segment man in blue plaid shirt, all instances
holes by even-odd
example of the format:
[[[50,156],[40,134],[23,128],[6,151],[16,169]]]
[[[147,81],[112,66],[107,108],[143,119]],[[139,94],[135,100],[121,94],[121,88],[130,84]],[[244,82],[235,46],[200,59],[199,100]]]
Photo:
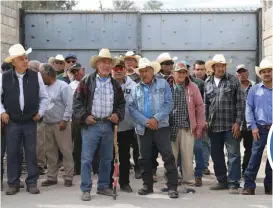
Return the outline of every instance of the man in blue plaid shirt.
[[[238,79],[234,76],[226,72],[227,63],[224,56],[222,54],[218,54],[213,57],[213,60],[206,61],[206,68],[213,71],[213,75],[208,78],[205,83],[205,91],[204,95],[205,105],[206,125],[208,128],[208,132],[211,143],[211,156],[214,163],[214,169],[218,184],[209,188],[212,190],[230,189],[230,194],[238,194],[239,182],[241,177],[240,144],[240,127],[244,117],[245,101],[245,94]],[[224,145],[226,145],[228,156],[228,177],[227,172],[224,153]]]

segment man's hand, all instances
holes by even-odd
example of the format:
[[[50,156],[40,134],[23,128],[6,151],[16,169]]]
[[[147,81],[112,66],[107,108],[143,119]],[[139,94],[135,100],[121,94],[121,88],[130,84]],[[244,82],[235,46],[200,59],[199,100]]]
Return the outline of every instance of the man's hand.
[[[149,120],[147,124],[147,127],[152,130],[157,130],[158,128],[158,121],[154,118],[153,118]]]
[[[89,115],[86,119],[86,124],[90,125],[96,123],[96,121],[95,121],[93,116]]]
[[[61,121],[59,125],[59,129],[60,131],[64,131],[65,130],[67,125],[67,121]]]
[[[117,124],[119,121],[118,115],[115,113],[111,115],[108,119],[113,123]]]
[[[256,140],[260,139],[259,133],[259,129],[257,128],[252,130],[253,139]]]
[[[237,123],[235,123],[232,127],[233,138],[234,137],[236,139],[238,139],[240,135],[240,125]]]
[[[9,120],[9,116],[6,112],[1,114],[1,119],[4,124],[8,124]]]
[[[33,118],[34,121],[39,121],[41,118],[38,112]]]
[[[202,136],[202,131],[198,131],[200,132],[196,132],[194,135],[197,140],[200,140]]]

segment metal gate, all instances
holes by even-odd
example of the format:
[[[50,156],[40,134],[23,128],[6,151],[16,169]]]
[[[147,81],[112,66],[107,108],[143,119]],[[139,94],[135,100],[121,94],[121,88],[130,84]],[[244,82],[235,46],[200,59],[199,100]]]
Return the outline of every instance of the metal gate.
[[[48,58],[57,54],[63,54],[64,56],[70,52],[74,53],[79,57],[79,61],[90,71],[89,61],[90,57],[97,54],[100,48],[106,47],[110,49],[113,55],[117,55],[128,50],[134,50],[143,56],[153,60],[162,52],[170,52],[171,56],[176,56],[181,60],[187,60],[192,65],[196,59],[206,60],[211,59],[215,53],[223,53],[228,60],[233,60],[228,69],[231,73],[235,73],[235,69],[236,65],[243,63],[250,69],[250,78],[255,80],[254,66],[259,62],[260,50],[259,43],[260,35],[259,28],[261,23],[259,19],[259,11],[255,9],[253,10],[231,10],[233,9],[214,10],[200,9],[196,10],[163,11],[151,12],[144,11],[140,12],[123,12],[108,11],[98,12],[76,11],[25,11],[23,20],[24,41],[25,47],[32,47],[34,52],[30,55],[30,59],[36,59],[46,63]]]

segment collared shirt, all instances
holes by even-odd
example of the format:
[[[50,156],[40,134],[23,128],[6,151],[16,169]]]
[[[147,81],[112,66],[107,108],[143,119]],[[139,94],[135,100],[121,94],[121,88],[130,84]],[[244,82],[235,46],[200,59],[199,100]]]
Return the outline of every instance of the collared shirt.
[[[152,117],[151,114],[151,104],[149,94],[150,94],[150,90],[148,85],[144,84],[143,83],[144,93],[144,114],[146,118],[150,119]]]
[[[39,106],[39,110],[38,112],[41,118],[42,116],[43,118],[45,111],[46,111],[49,100],[47,92],[42,78],[40,73],[38,72],[39,93],[40,102]],[[23,78],[25,74],[20,74],[16,72],[16,74],[18,78],[20,94],[19,97],[19,102],[21,111],[25,110],[24,109],[24,103],[25,105],[24,99],[23,80]],[[2,101],[0,101],[0,110],[1,114],[5,112],[7,112],[6,111],[2,103]],[[3,92],[2,83],[2,74],[0,74],[0,84],[1,96]]]
[[[253,82],[249,80],[248,79],[249,83],[247,87],[248,88],[243,88],[243,89],[245,93],[245,100],[247,100],[248,93],[250,89],[254,84],[254,82]],[[246,118],[245,115],[241,126],[241,130],[247,130],[247,125]]]
[[[226,73],[224,77],[220,80],[218,87],[216,85],[214,81],[214,76],[209,77],[205,82],[205,91],[204,95],[205,105],[205,110],[206,120],[209,124],[209,128],[214,132],[231,131],[234,123],[238,123],[240,125],[243,120],[245,109],[245,94],[238,79],[234,76],[228,73]]]
[[[111,82],[111,78],[109,77],[105,82],[98,74],[96,77],[96,88],[94,93],[92,109],[92,115],[96,117],[97,118],[104,118],[109,117],[112,113],[113,112],[114,94],[113,87]]]
[[[262,82],[258,84],[253,86],[249,91],[247,99],[246,108],[246,115],[247,127],[253,130],[257,128],[257,124],[262,125],[271,125],[272,123],[272,87],[271,89],[267,88]]]

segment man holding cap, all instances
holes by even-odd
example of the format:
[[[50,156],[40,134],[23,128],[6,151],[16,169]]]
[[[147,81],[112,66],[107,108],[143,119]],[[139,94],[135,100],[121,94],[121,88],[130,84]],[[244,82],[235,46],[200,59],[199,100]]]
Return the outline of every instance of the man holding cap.
[[[240,137],[242,141],[243,138],[243,145],[245,149],[244,154],[242,166],[242,175],[244,178],[245,171],[247,167],[251,156],[251,152],[253,140],[252,134],[251,130],[247,129],[246,120],[245,116],[244,115],[243,121],[241,125],[241,133]],[[237,68],[236,72],[237,78],[238,78],[245,93],[245,100],[247,100],[248,93],[250,89],[255,83],[247,78],[250,76],[248,70],[244,64],[241,64],[236,67]]]
[[[152,145],[154,143],[162,157],[166,171],[167,183],[170,198],[177,198],[178,196],[177,188],[178,182],[178,174],[175,163],[175,159],[172,152],[170,139],[169,115],[173,108],[173,102],[171,90],[165,79],[154,77],[160,70],[160,64],[157,62],[151,62],[145,58],[139,60],[139,68],[135,71],[140,74],[141,82],[136,85],[132,90],[131,96],[129,100],[129,111],[133,119],[135,126],[135,130],[137,134],[140,153],[139,162],[142,171],[143,187],[138,192],[139,195],[145,195],[153,193],[152,157]]]

